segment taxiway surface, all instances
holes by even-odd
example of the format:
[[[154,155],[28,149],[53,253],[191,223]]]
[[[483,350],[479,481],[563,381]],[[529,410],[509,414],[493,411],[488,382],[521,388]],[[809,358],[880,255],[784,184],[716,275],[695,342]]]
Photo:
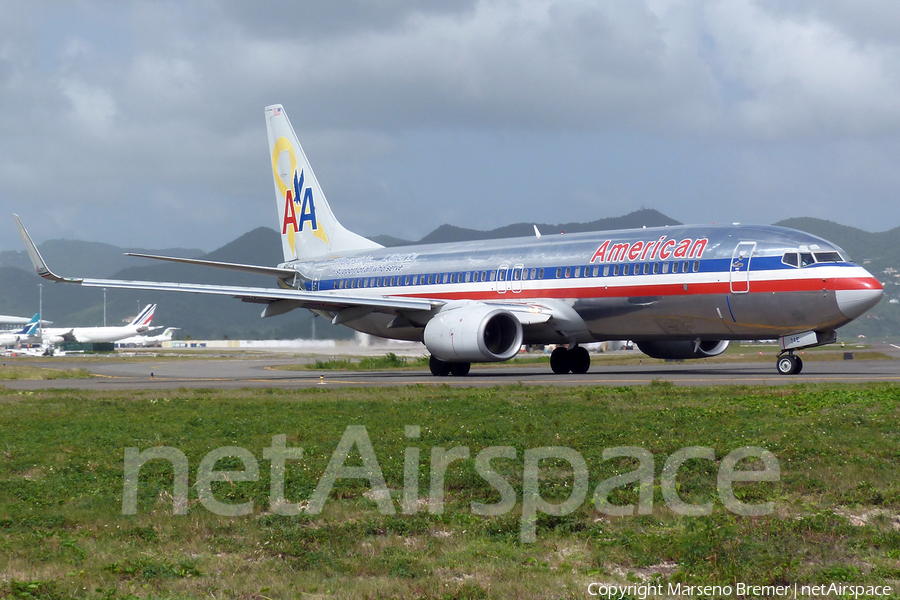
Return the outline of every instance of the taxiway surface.
[[[618,366],[596,361],[586,375],[554,375],[547,365],[523,366],[477,366],[465,377],[434,377],[426,369],[355,372],[349,371],[282,370],[277,367],[299,363],[296,359],[274,357],[270,358],[212,359],[176,358],[145,362],[81,361],[73,356],[40,363],[41,367],[59,369],[83,368],[94,374],[90,379],[26,380],[2,382],[6,388],[25,390],[56,388],[107,390],[193,388],[200,387],[223,388],[268,387],[403,386],[420,384],[482,387],[514,384],[575,386],[596,385],[644,385],[656,381],[668,381],[680,386],[735,385],[774,385],[825,382],[831,383],[900,382],[900,360],[860,360],[806,361],[802,374],[787,376],[777,374],[773,362],[731,363],[695,363],[691,362]]]

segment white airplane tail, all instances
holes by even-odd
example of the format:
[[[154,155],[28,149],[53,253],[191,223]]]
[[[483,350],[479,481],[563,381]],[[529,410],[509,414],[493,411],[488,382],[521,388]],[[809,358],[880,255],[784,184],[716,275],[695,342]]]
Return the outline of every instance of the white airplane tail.
[[[349,251],[382,248],[379,244],[345,229],[338,221],[332,212],[287,116],[281,105],[272,105],[265,108],[270,153],[274,178],[278,216],[285,262]]]
[[[149,326],[152,320],[157,304],[150,304],[145,307],[132,321],[129,325],[134,326]]]

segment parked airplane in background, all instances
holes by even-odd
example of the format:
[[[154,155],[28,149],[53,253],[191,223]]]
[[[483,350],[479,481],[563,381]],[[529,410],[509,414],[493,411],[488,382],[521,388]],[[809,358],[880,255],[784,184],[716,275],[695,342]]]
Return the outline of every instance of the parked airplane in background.
[[[0,325],[26,325],[32,322],[32,318],[0,315]],[[10,333],[9,331],[4,333]]]
[[[132,347],[142,347],[159,346],[164,342],[173,340],[173,332],[181,328],[173,327],[168,327],[160,335],[151,336],[143,334],[122,339],[116,342],[116,347],[121,347],[125,348]]]
[[[710,357],[724,352],[730,340],[778,338],[781,348],[776,365],[781,374],[799,373],[803,363],[793,351],[836,341],[835,331],[878,303],[883,293],[881,284],[833,243],[806,233],[773,226],[683,226],[385,248],[342,227],[333,214],[281,104],[265,108],[284,263],[271,267],[159,256],[151,258],[275,276],[280,289],[59,277],[50,271],[20,221],[15,217],[37,273],[48,280],[92,286],[226,295],[266,305],[261,316],[270,317],[303,307],[362,332],[388,338],[422,341],[431,353],[431,372],[436,375],[466,375],[472,362],[508,361],[523,344],[563,344],[551,354],[551,368],[555,373],[587,372],[591,358],[582,344],[596,341],[630,339],[651,357],[681,359]]]
[[[41,341],[40,316],[38,312],[27,322],[23,328],[17,331],[6,332],[0,333],[0,346],[37,343]]]
[[[126,326],[93,327],[55,328],[46,328],[42,330],[44,342],[48,344],[57,344],[65,342],[94,343],[113,342],[148,331],[156,308],[156,304],[149,304]]]

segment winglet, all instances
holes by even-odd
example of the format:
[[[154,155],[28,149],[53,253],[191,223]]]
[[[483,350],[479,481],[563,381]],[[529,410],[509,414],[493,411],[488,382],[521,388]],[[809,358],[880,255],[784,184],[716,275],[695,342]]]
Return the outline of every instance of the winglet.
[[[20,233],[25,243],[28,254],[38,275],[43,278],[56,282],[81,283],[83,279],[75,278],[67,278],[61,277],[53,273],[48,267],[21,221],[17,214],[13,214]]]

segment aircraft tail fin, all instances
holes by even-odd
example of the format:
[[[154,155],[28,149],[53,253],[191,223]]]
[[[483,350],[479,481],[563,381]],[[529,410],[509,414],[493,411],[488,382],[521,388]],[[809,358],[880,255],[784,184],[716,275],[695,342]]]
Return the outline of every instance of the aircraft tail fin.
[[[288,118],[281,104],[265,107],[269,146],[275,186],[277,208],[285,262],[355,250],[376,249],[382,246],[343,227],[334,216]]]
[[[142,325],[147,326],[151,323],[157,304],[149,304],[135,317],[129,325],[136,326],[140,326]]]
[[[41,319],[40,318],[40,313],[36,313],[32,318],[20,331],[16,332],[17,334],[30,336],[35,335],[36,331],[39,328]]]

